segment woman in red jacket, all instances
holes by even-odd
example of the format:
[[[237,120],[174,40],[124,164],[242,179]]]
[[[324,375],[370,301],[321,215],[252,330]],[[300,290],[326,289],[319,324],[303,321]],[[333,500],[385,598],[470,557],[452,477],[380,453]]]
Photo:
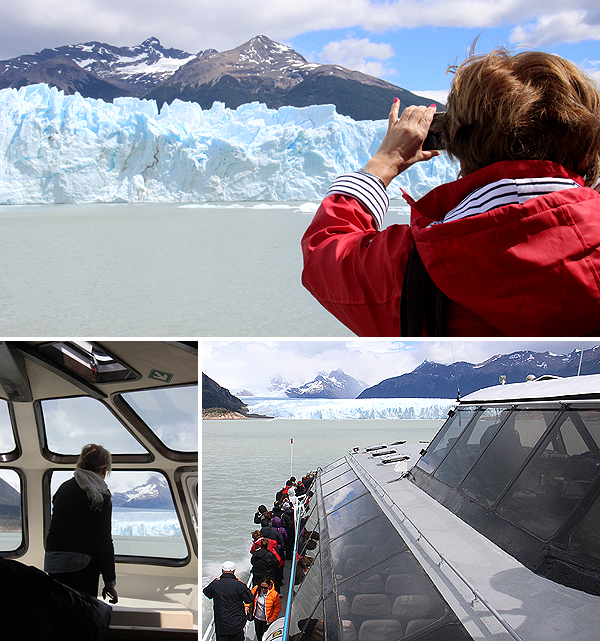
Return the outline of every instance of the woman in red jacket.
[[[322,305],[360,336],[399,336],[403,314],[405,335],[490,336],[580,336],[600,334],[600,195],[595,189],[600,173],[600,95],[594,83],[569,61],[537,51],[510,55],[505,49],[483,56],[473,56],[457,68],[441,130],[447,152],[460,162],[460,179],[436,188],[416,202],[405,194],[412,210],[410,225],[391,225],[381,230],[389,202],[386,189],[392,179],[416,162],[429,160],[438,153],[421,149],[436,107],[407,107],[399,118],[399,101],[392,106],[387,133],[379,149],[363,170],[336,178],[303,239],[304,266],[303,283]]]
[[[254,597],[252,605],[252,611],[254,622],[257,641],[262,641],[263,636],[269,625],[277,619],[281,610],[281,603],[279,594],[275,590],[273,583],[270,579],[263,579],[252,590]]]

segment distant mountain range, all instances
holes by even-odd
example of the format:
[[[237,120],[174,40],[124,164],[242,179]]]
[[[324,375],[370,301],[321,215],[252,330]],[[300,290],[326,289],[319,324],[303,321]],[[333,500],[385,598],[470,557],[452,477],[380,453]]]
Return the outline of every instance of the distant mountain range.
[[[378,384],[363,391],[358,398],[456,398],[459,390],[462,396],[480,389],[500,384],[500,376],[506,376],[506,383],[524,382],[529,375],[537,377],[548,375],[560,377],[576,376],[578,370],[581,354],[579,349],[567,355],[558,355],[548,352],[519,351],[508,355],[497,355],[480,364],[462,362],[446,365],[425,361],[412,372],[387,379]],[[581,375],[600,373],[600,348],[595,347],[583,353]]]
[[[21,504],[21,498],[20,493],[4,480],[0,478],[0,532],[6,525],[7,531],[14,531],[15,528],[20,528]]]
[[[319,373],[315,379],[299,387],[291,387],[285,390],[285,395],[289,398],[318,398],[341,399],[355,399],[366,386],[366,384],[348,375],[341,369],[336,369],[327,375],[323,372]]]
[[[244,415],[248,415],[248,409],[247,405],[204,373],[202,373],[202,409],[222,408],[226,410]]]
[[[177,99],[199,103],[206,110],[216,101],[224,102],[227,107],[236,108],[242,104],[258,101],[273,109],[286,105],[299,107],[321,104],[335,104],[338,112],[358,120],[386,119],[395,96],[400,99],[402,108],[411,105],[428,105],[433,102],[375,77],[335,65],[311,63],[291,48],[263,36],[258,36],[231,50],[222,52],[210,49],[194,55],[181,50],[163,47],[157,38],[149,38],[136,47],[118,47],[98,42],[62,46],[0,62],[0,89],[10,87],[17,88],[38,83],[45,83],[71,94],[79,92],[82,96],[110,101],[119,96],[134,96],[156,100],[159,106]]]

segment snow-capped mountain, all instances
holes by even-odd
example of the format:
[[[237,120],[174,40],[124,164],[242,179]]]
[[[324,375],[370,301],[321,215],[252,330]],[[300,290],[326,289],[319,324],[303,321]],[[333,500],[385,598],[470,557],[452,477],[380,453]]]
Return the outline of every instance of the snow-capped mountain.
[[[363,391],[358,398],[456,398],[459,392],[461,396],[483,388],[500,384],[500,376],[506,376],[506,383],[523,382],[529,376],[539,377],[545,375],[563,377],[576,376],[581,361],[581,375],[600,373],[600,347],[595,347],[585,351],[581,359],[581,350],[576,350],[566,355],[560,355],[549,352],[518,351],[511,354],[496,355],[482,363],[476,364],[461,362],[447,365],[425,361],[410,373],[387,379],[378,384]]]
[[[66,45],[0,62],[0,88],[11,86],[18,87],[43,82],[62,89],[67,93],[78,91],[86,97],[101,97],[108,100],[120,95],[142,95],[171,76],[178,68],[197,56],[177,49],[163,47],[157,38],[148,38],[139,45],[132,47],[119,47],[95,41],[74,45]],[[69,69],[72,77],[76,75],[77,80],[65,78],[65,69]],[[80,69],[78,75],[74,68]]]
[[[125,507],[135,509],[172,509],[173,505],[173,500],[166,479],[158,476],[152,476],[147,482],[130,490],[120,493],[114,493],[112,497],[113,507]]]
[[[279,394],[284,394],[287,389],[292,387],[293,383],[279,374],[270,378],[266,388],[268,392]]]
[[[261,35],[233,49],[221,52],[209,48],[194,55],[178,49],[164,48],[156,38],[149,38],[135,47],[120,47],[98,42],[62,46],[0,62],[0,89],[10,87],[17,88],[42,82],[71,94],[78,92],[83,96],[111,101],[118,96],[133,96],[156,100],[159,107],[176,99],[198,103],[207,110],[218,100],[230,108],[258,101],[273,109],[283,106],[305,107],[313,105],[334,104],[340,114],[347,115],[356,120],[375,120],[387,118],[394,97],[399,96],[403,107],[410,105],[429,105],[431,101],[375,77],[335,65],[312,63],[291,48]]]
[[[339,399],[355,399],[365,387],[365,384],[350,376],[340,369],[336,369],[328,374],[322,372],[313,380],[299,387],[292,387],[287,389],[285,393],[288,398],[316,398]]]

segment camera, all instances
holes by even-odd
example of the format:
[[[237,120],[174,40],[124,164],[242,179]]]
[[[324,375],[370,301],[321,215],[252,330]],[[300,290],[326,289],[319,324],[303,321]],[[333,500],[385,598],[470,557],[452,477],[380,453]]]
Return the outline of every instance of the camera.
[[[444,149],[444,145],[441,133],[445,116],[444,112],[439,113],[435,113],[427,135],[422,146],[422,150],[439,150]]]

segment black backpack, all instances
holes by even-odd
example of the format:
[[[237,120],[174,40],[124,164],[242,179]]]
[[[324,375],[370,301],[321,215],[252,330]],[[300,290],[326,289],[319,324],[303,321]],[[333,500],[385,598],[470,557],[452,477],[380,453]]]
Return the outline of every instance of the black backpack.
[[[404,275],[401,293],[400,312],[400,336],[408,336],[412,337],[423,336],[423,329],[426,328],[428,336],[445,336],[445,315],[448,299],[433,282],[425,267],[415,245],[409,255]]]

